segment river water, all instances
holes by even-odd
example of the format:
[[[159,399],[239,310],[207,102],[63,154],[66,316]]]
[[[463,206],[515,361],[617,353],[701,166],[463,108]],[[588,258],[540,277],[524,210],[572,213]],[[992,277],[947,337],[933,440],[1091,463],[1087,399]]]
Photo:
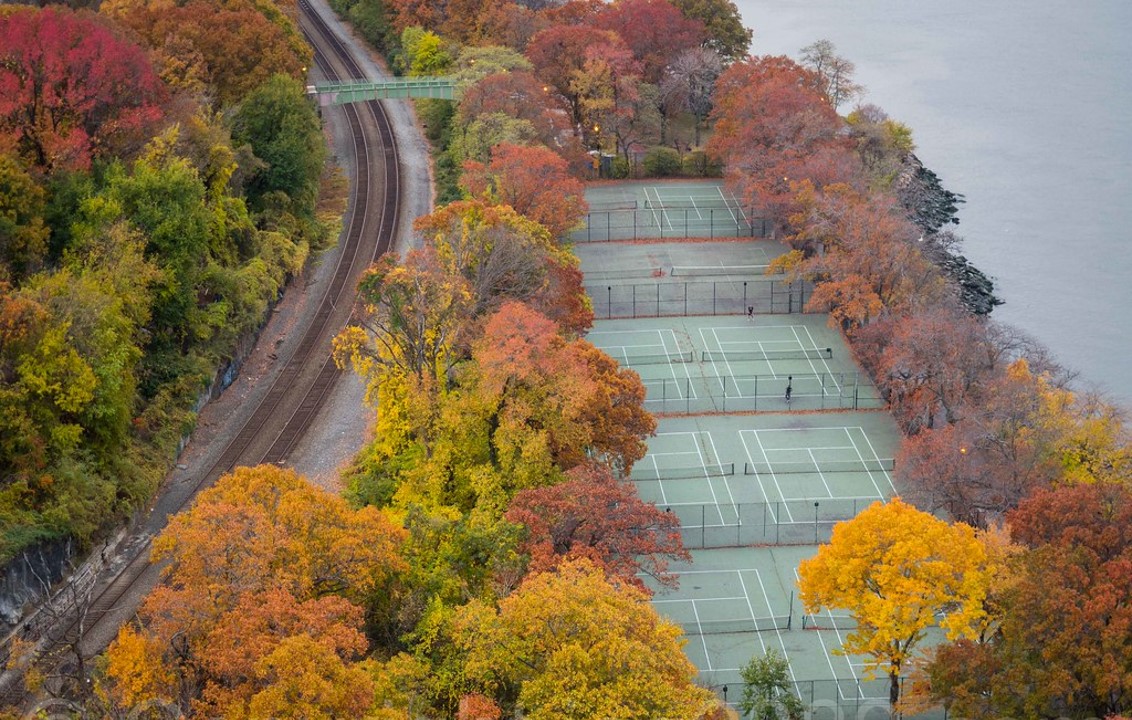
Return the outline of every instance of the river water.
[[[1128,409],[1132,404],[1132,172],[1132,1],[1111,0],[736,0],[746,25],[755,29],[753,54],[785,54],[797,59],[801,48],[820,38],[828,39],[857,66],[857,80],[867,88],[865,99],[912,128],[919,158],[939,175],[947,188],[966,195],[957,232],[966,238],[961,252],[996,281],[997,294],[1007,302],[995,310],[993,317],[1024,329],[1050,347],[1062,364],[1081,373],[1079,386],[1100,389]]]

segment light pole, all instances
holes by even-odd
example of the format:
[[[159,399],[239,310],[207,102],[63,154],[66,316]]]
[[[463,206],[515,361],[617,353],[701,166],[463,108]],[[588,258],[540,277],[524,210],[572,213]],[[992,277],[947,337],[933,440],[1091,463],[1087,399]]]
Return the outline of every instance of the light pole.
[[[818,544],[818,524],[819,502],[815,500],[814,505],[814,545]]]

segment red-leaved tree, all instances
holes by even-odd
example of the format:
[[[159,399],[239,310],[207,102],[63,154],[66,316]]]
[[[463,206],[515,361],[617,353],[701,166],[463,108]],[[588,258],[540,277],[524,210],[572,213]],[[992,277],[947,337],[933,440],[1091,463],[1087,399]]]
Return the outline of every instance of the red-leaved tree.
[[[683,547],[676,516],[640,499],[633,483],[615,479],[609,469],[599,465],[587,464],[576,467],[568,473],[569,480],[559,485],[523,490],[515,496],[506,515],[508,520],[526,526],[529,534],[521,549],[530,555],[530,573],[552,570],[565,558],[587,557],[608,574],[648,591],[638,574],[645,573],[667,587],[676,587],[678,578],[667,571],[669,560],[691,561],[690,554]]]
[[[50,7],[40,10],[27,8],[0,14],[0,149],[15,150],[32,164],[48,171],[58,169],[87,169],[93,156],[142,137],[142,130],[159,119],[166,92],[141,49],[121,39],[96,16]]]

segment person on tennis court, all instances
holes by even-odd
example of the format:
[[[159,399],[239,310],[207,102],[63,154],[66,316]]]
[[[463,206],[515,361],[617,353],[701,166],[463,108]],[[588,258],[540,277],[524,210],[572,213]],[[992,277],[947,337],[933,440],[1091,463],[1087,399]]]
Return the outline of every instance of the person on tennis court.
[[[753,313],[754,309],[753,305],[749,305],[748,307],[747,305],[747,316],[748,320],[753,322]]]
[[[788,376],[788,383],[786,387],[785,394],[785,400],[788,404],[790,402],[792,393],[792,376]]]

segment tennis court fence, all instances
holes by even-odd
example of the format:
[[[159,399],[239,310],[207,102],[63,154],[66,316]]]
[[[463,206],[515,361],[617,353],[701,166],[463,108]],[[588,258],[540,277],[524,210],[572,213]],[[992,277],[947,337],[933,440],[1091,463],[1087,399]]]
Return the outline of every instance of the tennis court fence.
[[[753,275],[746,279],[722,280],[654,281],[619,284],[610,282],[611,275],[600,275],[605,280],[596,280],[593,274],[586,276],[585,285],[596,317],[604,319],[704,315],[746,315],[748,307],[758,314],[782,314],[803,313],[807,298],[812,294],[812,284],[801,281],[789,282],[773,277]]]
[[[668,202],[664,204],[646,203],[647,207],[642,207],[632,201],[618,206],[609,205],[591,208],[579,226],[569,233],[568,239],[574,243],[628,240],[674,238],[766,237],[773,226],[768,219],[754,216],[748,211],[733,207],[695,207],[690,204]]]
[[[700,620],[694,623],[688,623],[680,624],[686,636],[700,636],[772,631],[777,630],[789,630],[792,626],[792,615],[769,617],[752,617],[711,620]]]
[[[661,414],[717,413],[760,411],[851,409],[875,409],[885,407],[884,399],[868,379],[857,372],[807,372],[785,376],[778,374],[642,379],[646,391],[645,408],[651,412]],[[785,400],[785,390],[789,383],[793,389],[790,400]]]
[[[708,549],[765,546],[813,545],[829,542],[836,524],[853,518],[871,504],[879,501],[879,496],[791,500],[772,502],[734,503],[692,503],[656,504],[658,508],[676,515],[680,522],[680,532],[684,546],[689,549]],[[651,479],[633,476],[633,480],[640,486],[644,495],[655,498],[659,494],[648,488]]]

